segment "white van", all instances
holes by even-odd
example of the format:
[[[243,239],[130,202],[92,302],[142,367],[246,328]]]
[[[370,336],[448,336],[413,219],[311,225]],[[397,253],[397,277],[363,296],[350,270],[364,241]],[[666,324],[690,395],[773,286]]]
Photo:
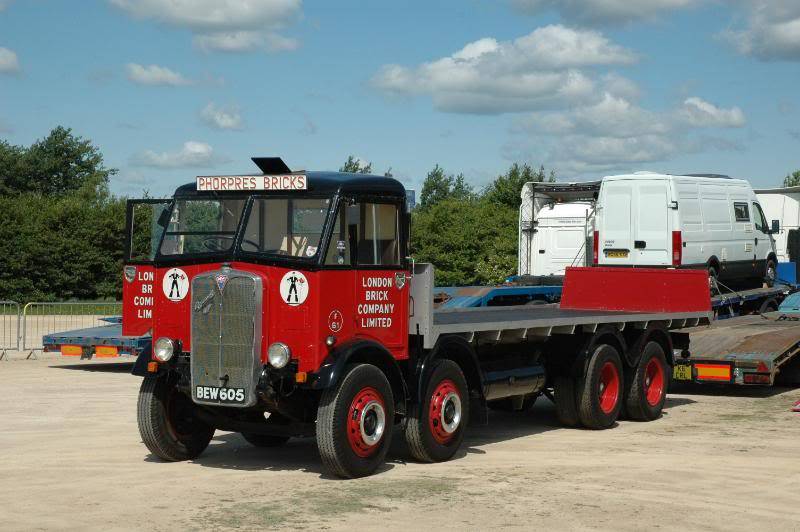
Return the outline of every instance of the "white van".
[[[592,249],[594,206],[600,182],[580,183],[551,183],[529,182],[524,185],[522,191],[522,203],[520,209],[518,271],[520,275],[545,276],[563,276],[567,266],[586,266],[591,264],[591,254],[587,251]]]
[[[601,184],[596,210],[593,257],[595,263],[604,266],[659,266],[704,269],[724,283],[748,281],[769,282],[775,279],[777,259],[772,233],[754,192],[747,181],[712,175],[668,175],[642,172],[634,174],[604,177]]]

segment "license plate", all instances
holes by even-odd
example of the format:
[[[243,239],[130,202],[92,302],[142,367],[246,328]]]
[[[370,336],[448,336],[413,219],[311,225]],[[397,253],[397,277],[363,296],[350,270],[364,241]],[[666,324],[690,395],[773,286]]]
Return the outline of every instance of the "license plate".
[[[195,392],[197,400],[217,402],[223,404],[244,404],[246,395],[244,388],[229,388],[205,386],[196,386]]]
[[[628,250],[606,250],[605,253],[607,258],[628,258],[629,252]]]
[[[679,364],[674,366],[673,373],[673,379],[677,380],[692,381],[692,369],[690,365]]]

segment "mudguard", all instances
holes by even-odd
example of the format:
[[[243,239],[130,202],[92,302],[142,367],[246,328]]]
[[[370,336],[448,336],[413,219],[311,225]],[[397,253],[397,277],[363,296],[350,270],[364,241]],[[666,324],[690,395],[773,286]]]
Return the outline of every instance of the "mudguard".
[[[147,368],[148,363],[152,360],[151,351],[151,346],[148,346],[139,354],[137,358],[131,371],[132,375],[143,377],[147,377],[149,374]]]
[[[371,363],[383,370],[391,384],[394,393],[401,392],[403,396],[395,398],[404,400],[408,397],[406,382],[396,361],[389,351],[379,343],[363,339],[354,339],[335,348],[327,358],[310,382],[310,389],[321,390],[337,385],[343,376],[348,364],[358,362]]]

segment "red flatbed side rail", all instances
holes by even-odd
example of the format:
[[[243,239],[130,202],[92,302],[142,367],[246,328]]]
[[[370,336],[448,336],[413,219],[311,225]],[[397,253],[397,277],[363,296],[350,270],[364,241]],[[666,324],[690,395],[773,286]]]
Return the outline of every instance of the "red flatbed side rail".
[[[575,267],[569,267],[566,271],[560,305],[562,309],[667,313],[710,312],[711,306],[709,285],[707,272],[703,270],[687,270],[644,268]]]

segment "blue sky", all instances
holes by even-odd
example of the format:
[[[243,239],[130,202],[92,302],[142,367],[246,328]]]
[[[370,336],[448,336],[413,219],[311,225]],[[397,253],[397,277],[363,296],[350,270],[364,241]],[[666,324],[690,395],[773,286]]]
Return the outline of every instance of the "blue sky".
[[[749,179],[757,187],[778,185],[785,174],[800,167],[800,2],[793,0],[478,0],[384,2],[344,0],[0,0],[0,139],[27,145],[60,123],[99,145],[109,165],[120,170],[111,183],[115,193],[138,196],[144,188],[159,197],[199,174],[255,171],[248,157],[280,155],[292,168],[337,169],[350,153],[372,163],[377,172],[388,170],[415,189],[435,163],[452,173],[462,172],[478,188],[516,161],[554,168],[561,180],[577,180],[633,170],[725,173]]]

